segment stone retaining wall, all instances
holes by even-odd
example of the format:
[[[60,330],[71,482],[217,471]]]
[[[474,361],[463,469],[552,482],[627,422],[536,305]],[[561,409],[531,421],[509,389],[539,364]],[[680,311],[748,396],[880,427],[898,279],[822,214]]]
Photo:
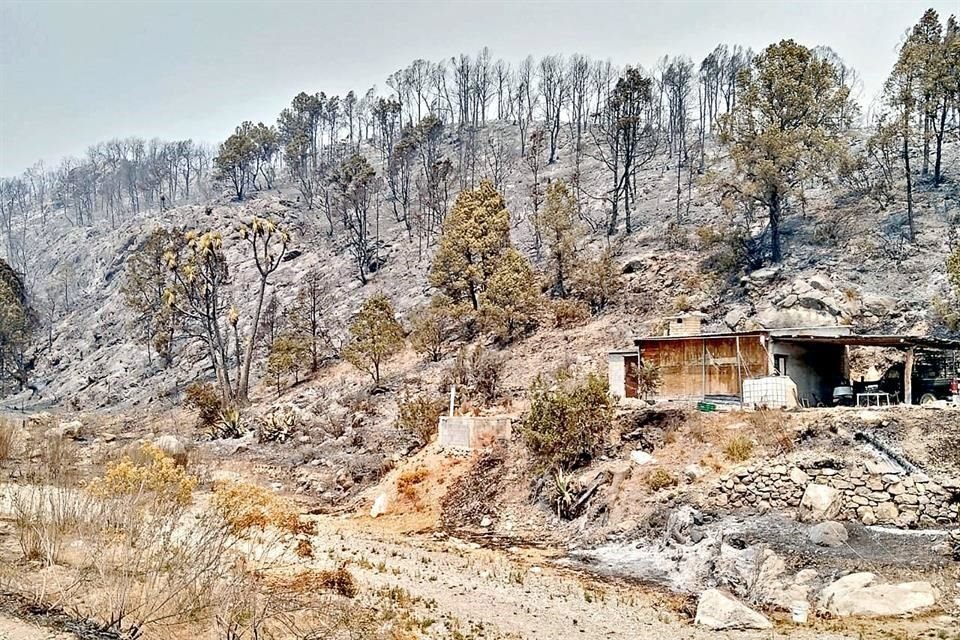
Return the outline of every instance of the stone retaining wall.
[[[888,468],[878,472],[877,465],[854,463],[827,466],[822,463],[768,464],[736,470],[725,476],[707,497],[711,505],[727,508],[743,508],[760,510],[798,508],[807,485],[813,483],[829,486],[839,491],[843,499],[839,519],[858,520],[866,524],[887,524],[905,527],[932,527],[956,524],[960,519],[960,486],[943,486],[923,476],[894,472]]]

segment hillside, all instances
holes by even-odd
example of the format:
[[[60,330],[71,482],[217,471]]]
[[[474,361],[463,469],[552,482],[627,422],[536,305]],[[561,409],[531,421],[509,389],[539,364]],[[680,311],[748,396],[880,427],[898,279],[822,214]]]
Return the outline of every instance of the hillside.
[[[494,96],[489,51],[436,64],[420,60],[389,78],[385,95],[298,94],[272,125],[244,123],[214,152],[187,141],[116,140],[95,145],[84,159],[0,183],[3,249],[0,326],[0,634],[31,634],[34,624],[64,637],[128,640],[255,638],[399,640],[562,638],[955,638],[960,614],[960,410],[942,397],[918,406],[847,407],[704,404],[656,395],[665,371],[645,361],[622,369],[642,391],[620,399],[607,381],[609,351],[627,348],[638,335],[663,335],[665,317],[697,313],[707,332],[841,326],[860,332],[956,337],[960,156],[956,105],[943,98],[942,143],[932,153],[906,115],[894,129],[883,119],[914,104],[887,96],[889,113],[862,119],[850,99],[849,70],[834,52],[782,40],[759,53],[720,47],[697,70],[686,58],[665,59],[653,74],[574,57],[527,59]],[[893,361],[892,351],[871,346],[853,355],[849,380]],[[440,434],[448,410],[472,430],[467,447],[446,446]],[[908,40],[892,81],[919,55]],[[759,331],[753,336],[773,363],[774,349]],[[246,357],[253,364],[249,390],[242,383]],[[736,384],[743,390],[738,335]]]
[[[667,167],[668,157],[656,157],[636,178],[642,195],[636,202],[636,232],[609,238],[601,232],[587,235],[581,243],[585,255],[596,254],[611,241],[626,278],[601,324],[616,328],[603,336],[606,348],[622,347],[633,334],[652,330],[662,316],[687,309],[704,312],[715,326],[753,323],[763,326],[852,325],[863,331],[896,330],[920,334],[942,330],[929,313],[931,300],[949,294],[944,263],[951,249],[954,210],[957,196],[953,182],[928,192],[920,185],[917,196],[918,241],[905,246],[898,237],[899,206],[876,212],[869,202],[849,197],[841,189],[818,189],[810,195],[802,213],[791,215],[785,223],[786,257],[776,268],[731,275],[731,283],[719,282],[701,263],[717,250],[709,238],[729,226],[729,216],[717,204],[718,196],[696,175],[689,196],[689,213],[676,225],[675,173]],[[275,217],[292,232],[291,253],[271,279],[282,308],[294,298],[297,284],[304,273],[319,268],[323,275],[327,316],[332,331],[342,339],[349,320],[372,291],[387,292],[403,315],[429,300],[431,294],[426,280],[435,244],[422,254],[384,202],[377,221],[380,268],[365,287],[357,279],[343,240],[328,236],[320,210],[308,210],[299,203],[293,184],[254,193],[241,203],[225,195],[161,211],[147,210],[113,229],[103,220],[79,229],[53,216],[47,224],[29,226],[28,261],[32,288],[46,296],[61,297],[52,326],[46,328],[51,344],[39,350],[33,384],[37,387],[7,400],[7,406],[75,406],[84,410],[138,405],[165,398],[164,406],[175,404],[178,392],[190,381],[203,377],[204,365],[187,347],[175,368],[148,367],[145,346],[130,338],[132,315],[125,307],[120,292],[126,260],[157,226],[225,230],[225,247],[233,272],[231,296],[248,313],[256,276],[251,260],[242,255],[237,235],[231,232],[240,221],[252,215]],[[530,175],[517,166],[505,182],[505,197],[512,219],[512,240],[534,261],[529,211]],[[545,168],[543,181],[569,179],[572,172],[564,144],[554,165]],[[582,169],[586,193],[601,191],[602,171],[599,163],[588,161]],[[516,127],[492,125],[490,129],[510,140],[519,153]],[[586,200],[583,216],[601,219],[604,202]],[[945,172],[959,166],[956,145],[947,145]],[[796,295],[815,291],[796,304]],[[824,228],[837,237],[824,238]],[[685,211],[688,197],[680,196]]]

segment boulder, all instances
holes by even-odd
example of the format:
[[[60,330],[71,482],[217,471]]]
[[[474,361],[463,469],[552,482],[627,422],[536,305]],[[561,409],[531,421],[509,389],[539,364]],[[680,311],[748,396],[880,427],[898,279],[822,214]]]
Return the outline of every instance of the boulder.
[[[875,524],[877,521],[877,517],[872,507],[868,506],[862,506],[857,509],[857,516],[863,524],[869,526]]]
[[[375,518],[386,513],[389,506],[389,499],[387,495],[381,492],[376,498],[371,508],[370,517]]]
[[[731,329],[736,329],[740,323],[746,319],[746,313],[741,308],[734,308],[727,312],[724,317],[724,323]]]
[[[879,584],[875,574],[863,572],[845,576],[828,585],[820,594],[820,606],[827,613],[840,617],[858,616],[867,617],[876,617],[899,616],[913,613],[932,606],[937,602],[938,592],[927,582],[915,582],[892,584]]]
[[[802,522],[817,522],[834,519],[840,512],[842,505],[842,497],[839,491],[829,486],[813,483],[809,483],[806,488],[801,499],[797,518]]]
[[[695,619],[695,624],[714,630],[729,630],[768,629],[772,627],[771,622],[763,615],[747,607],[735,599],[715,589],[708,589],[701,594],[698,602]]]
[[[82,438],[82,422],[78,420],[63,422],[65,421],[61,421],[58,426],[47,429],[44,433],[45,438],[53,440],[64,439],[70,439],[77,440]]]
[[[865,295],[862,299],[863,306],[866,311],[874,315],[882,318],[894,311],[896,309],[898,302],[897,298],[882,296]]]
[[[821,274],[817,274],[807,279],[807,284],[813,289],[825,292],[833,291],[833,284],[827,276]]]
[[[802,486],[806,486],[810,479],[808,475],[803,471],[796,467],[790,468],[789,476],[790,480],[795,484]]]
[[[778,277],[781,271],[781,266],[771,266],[758,269],[750,273],[746,278],[751,282],[760,284],[769,283]]]
[[[187,450],[186,446],[181,439],[173,435],[163,435],[156,438],[152,443],[167,456],[173,459],[178,466],[187,467]]]
[[[690,481],[694,481],[705,476],[709,472],[703,466],[693,463],[684,467],[683,472],[684,476]]]
[[[630,456],[631,460],[634,464],[641,465],[649,464],[654,460],[652,455],[640,449],[637,449],[632,452]]]
[[[884,502],[879,504],[874,511],[877,521],[884,523],[891,523],[896,521],[899,516],[899,510],[893,502]]]
[[[623,265],[621,270],[623,274],[629,274],[639,272],[643,270],[645,266],[644,258],[640,257],[635,257],[627,260]]]
[[[828,521],[812,526],[808,531],[808,536],[811,542],[820,546],[833,547],[843,546],[848,539],[848,534],[843,524],[835,521]]]

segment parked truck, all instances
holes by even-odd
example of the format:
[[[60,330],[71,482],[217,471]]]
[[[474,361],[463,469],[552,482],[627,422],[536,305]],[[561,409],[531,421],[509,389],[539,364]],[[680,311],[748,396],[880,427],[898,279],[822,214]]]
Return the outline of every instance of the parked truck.
[[[949,351],[917,351],[915,358],[911,380],[912,404],[926,404],[939,400],[954,401],[958,393],[958,372],[956,354]],[[901,362],[889,366],[878,380],[857,382],[852,385],[854,394],[872,391],[887,392],[891,398],[901,402],[905,401],[905,364]]]

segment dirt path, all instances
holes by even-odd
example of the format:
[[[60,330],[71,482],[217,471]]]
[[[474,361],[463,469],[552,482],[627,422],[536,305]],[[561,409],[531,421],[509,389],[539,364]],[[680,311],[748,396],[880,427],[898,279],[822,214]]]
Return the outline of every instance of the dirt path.
[[[319,555],[351,562],[350,570],[368,587],[403,592],[419,603],[436,623],[474,632],[463,637],[503,638],[660,639],[771,638],[770,632],[747,632],[720,634],[693,627],[679,610],[680,599],[648,590],[641,586],[603,580],[554,565],[555,554],[535,550],[486,548],[454,538],[438,538],[432,535],[388,532],[389,522],[366,519],[320,519],[316,547]],[[788,625],[779,627],[776,637],[835,639],[856,638],[859,634],[814,627],[796,628]]]
[[[4,614],[0,612],[0,640],[75,640],[75,636],[67,633],[54,631],[45,628],[28,622],[8,617]]]

